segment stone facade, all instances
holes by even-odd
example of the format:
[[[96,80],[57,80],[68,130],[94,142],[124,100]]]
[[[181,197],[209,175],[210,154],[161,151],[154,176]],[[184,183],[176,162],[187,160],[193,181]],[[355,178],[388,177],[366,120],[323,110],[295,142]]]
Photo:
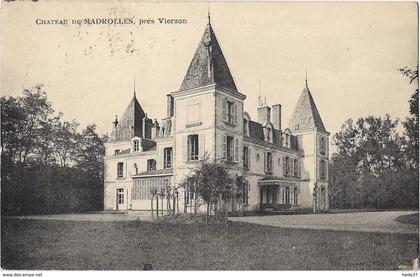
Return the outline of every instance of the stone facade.
[[[247,211],[262,210],[276,210],[306,208],[328,209],[328,141],[329,135],[324,126],[307,84],[303,90],[287,129],[282,129],[281,105],[277,104],[271,107],[261,104],[258,110],[258,119],[253,121],[243,107],[246,96],[238,91],[209,21],[180,89],[167,95],[167,117],[159,123],[148,118],[135,95],[119,122],[116,118],[110,140],[106,143],[105,164],[105,210],[144,210],[151,209],[150,191],[154,188],[158,189],[167,186],[175,187],[186,179],[190,171],[206,154],[210,160],[225,162],[230,166],[231,182],[242,182],[243,198],[234,205],[227,205],[229,210],[238,209]],[[179,200],[180,212],[191,210],[192,204],[184,191],[179,191]]]

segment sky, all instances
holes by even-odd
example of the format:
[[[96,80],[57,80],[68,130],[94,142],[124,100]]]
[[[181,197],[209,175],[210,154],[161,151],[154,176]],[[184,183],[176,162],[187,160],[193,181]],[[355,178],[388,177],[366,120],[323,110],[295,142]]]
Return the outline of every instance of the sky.
[[[255,121],[259,90],[269,105],[282,104],[282,126],[286,127],[305,82],[305,71],[307,71],[308,84],[326,128],[332,135],[338,132],[346,119],[370,115],[381,116],[386,114],[403,119],[408,115],[408,100],[418,84],[409,84],[408,79],[401,76],[397,69],[406,66],[413,68],[418,64],[417,4],[413,2],[259,2],[186,2],[180,3],[158,2],[153,3],[135,2],[59,2],[2,2],[2,29],[1,94],[8,96],[20,96],[23,88],[43,83],[55,110],[62,112],[67,120],[76,119],[84,127],[90,123],[96,123],[99,133],[110,133],[115,115],[121,116],[132,97],[135,77],[137,96],[143,108],[151,118],[163,119],[166,115],[166,94],[178,90],[207,24],[207,15],[209,8],[213,27],[239,91],[246,95],[245,109]],[[132,18],[136,24],[118,25],[36,24],[36,20],[61,19],[75,20],[86,18]],[[187,24],[159,24],[157,18],[186,19]],[[140,19],[155,19],[155,24],[138,24]]]

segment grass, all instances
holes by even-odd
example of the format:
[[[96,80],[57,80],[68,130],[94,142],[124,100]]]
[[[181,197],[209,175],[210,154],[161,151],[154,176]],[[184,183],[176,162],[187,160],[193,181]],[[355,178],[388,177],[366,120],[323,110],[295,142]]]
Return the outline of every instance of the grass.
[[[400,216],[395,219],[398,222],[406,224],[418,225],[419,223],[419,213],[415,213],[413,214]]]
[[[184,224],[173,222],[84,222],[3,219],[1,233],[1,267],[7,269],[45,270],[52,269],[69,270],[73,269],[84,270],[92,269],[99,270],[141,270],[146,263],[150,263],[155,270],[220,270],[224,269],[235,270],[289,270],[376,269],[397,269],[400,264],[409,264],[417,255],[418,235],[386,234],[287,229],[236,222],[228,222],[210,225],[202,224]]]

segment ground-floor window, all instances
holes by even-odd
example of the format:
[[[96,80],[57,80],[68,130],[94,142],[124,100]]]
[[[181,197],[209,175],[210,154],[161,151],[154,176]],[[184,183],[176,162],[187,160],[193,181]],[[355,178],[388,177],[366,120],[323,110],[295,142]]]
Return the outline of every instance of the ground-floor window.
[[[124,204],[124,189],[117,189],[117,203],[120,204]]]
[[[134,182],[132,190],[132,199],[135,200],[150,200],[152,197],[152,192],[155,190],[159,192],[159,193],[164,192],[166,191],[166,187],[170,185],[171,183],[170,178],[172,177],[151,177],[149,178],[135,179]]]
[[[247,183],[243,183],[242,190],[242,202],[244,205],[248,205],[248,198],[249,184]]]

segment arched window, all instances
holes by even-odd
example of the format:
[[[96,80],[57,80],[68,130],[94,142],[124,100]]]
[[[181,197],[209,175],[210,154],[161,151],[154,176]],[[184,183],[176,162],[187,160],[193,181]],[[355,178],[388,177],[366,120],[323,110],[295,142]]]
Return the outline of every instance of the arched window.
[[[269,127],[267,127],[267,132],[266,141],[268,142],[272,142],[272,129]]]
[[[285,136],[285,145],[288,149],[290,146],[290,135],[286,133]]]

